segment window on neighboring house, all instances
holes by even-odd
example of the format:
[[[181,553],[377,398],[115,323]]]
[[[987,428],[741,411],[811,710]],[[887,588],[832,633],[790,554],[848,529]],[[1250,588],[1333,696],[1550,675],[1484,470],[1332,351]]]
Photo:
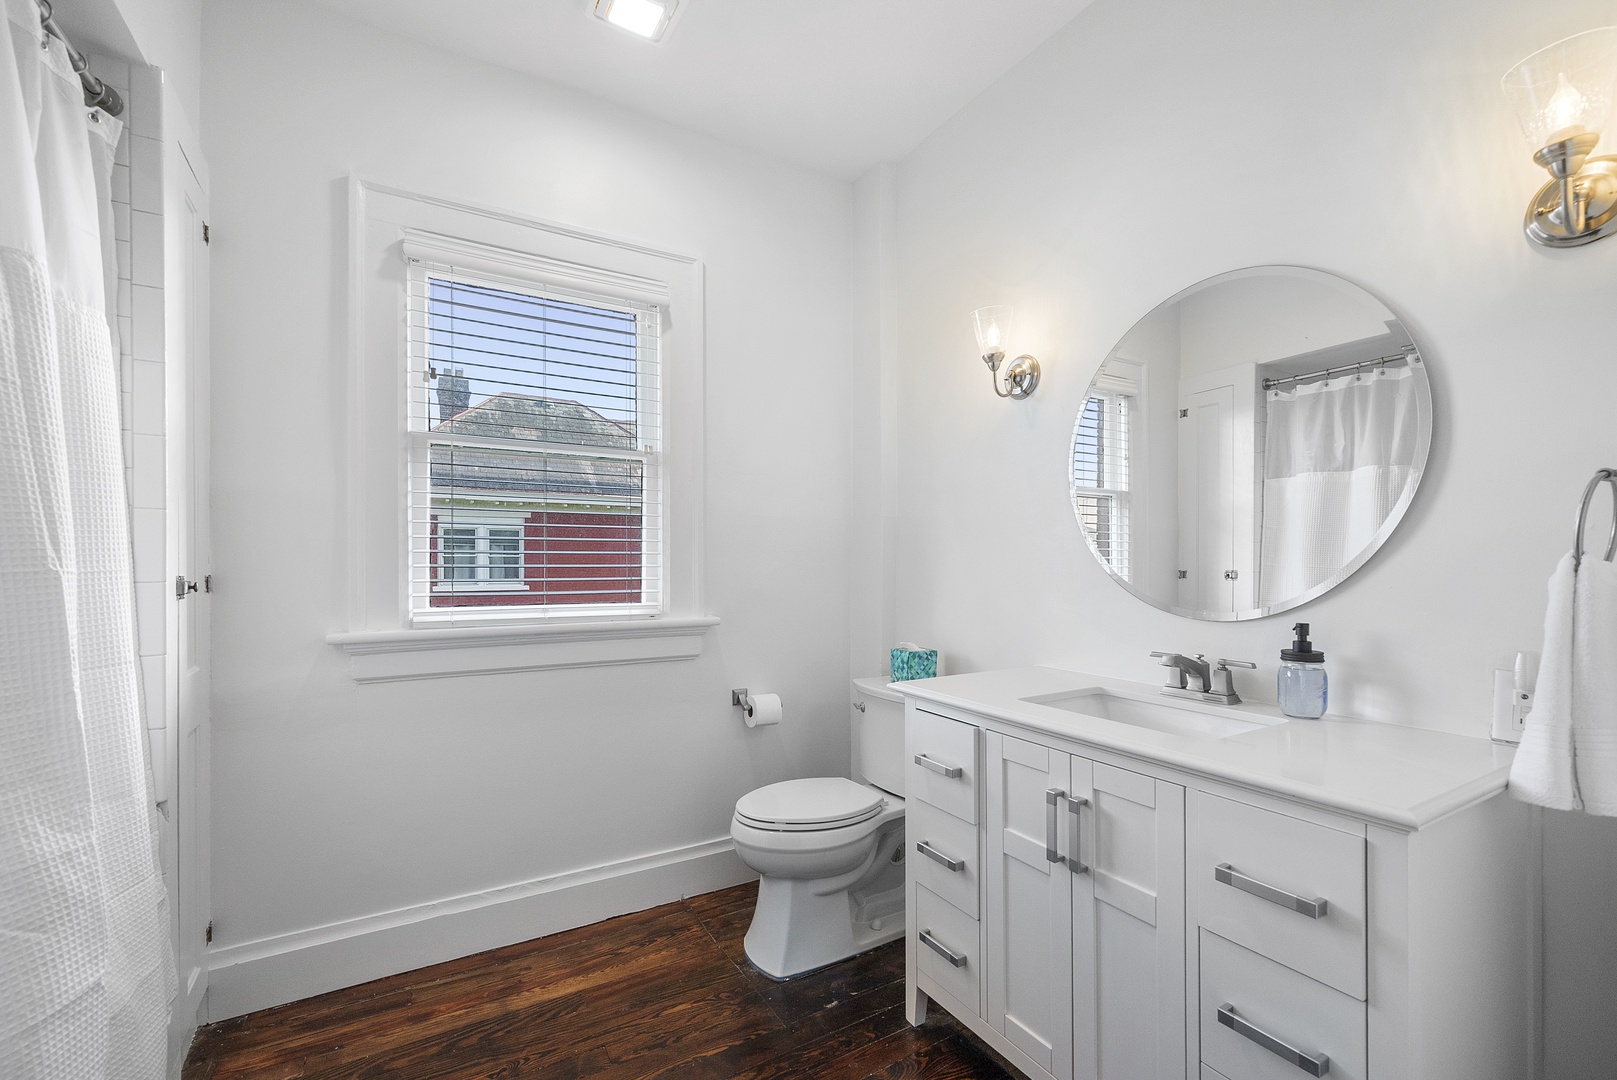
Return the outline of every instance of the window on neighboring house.
[[[410,419],[409,543],[412,613],[471,607],[517,609],[523,614],[645,614],[662,610],[659,394],[658,379],[659,309],[649,304],[560,290],[411,256],[409,285]]]
[[[1077,421],[1073,443],[1072,494],[1075,510],[1098,554],[1119,577],[1129,581],[1131,572],[1129,516],[1129,427],[1132,395],[1102,391],[1087,398]]]
[[[524,526],[520,523],[509,526],[499,526],[437,523],[438,571],[435,591],[450,592],[464,588],[516,590],[524,588]]]

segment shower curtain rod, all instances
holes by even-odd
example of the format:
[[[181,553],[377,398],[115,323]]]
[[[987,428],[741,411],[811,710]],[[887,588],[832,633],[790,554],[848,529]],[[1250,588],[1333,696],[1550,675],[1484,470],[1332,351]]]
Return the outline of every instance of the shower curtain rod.
[[[1288,383],[1296,383],[1330,377],[1337,374],[1360,371],[1366,368],[1384,366],[1408,361],[1419,355],[1415,350],[1409,349],[1399,353],[1301,374],[1271,378],[1265,378],[1262,382],[1262,388],[1267,391]]]
[[[63,42],[70,61],[82,84],[86,106],[99,108],[112,116],[120,116],[125,106],[119,94],[90,73],[88,59],[73,46],[54,19],[53,7],[50,0],[37,0],[41,13],[41,21],[44,31]]]

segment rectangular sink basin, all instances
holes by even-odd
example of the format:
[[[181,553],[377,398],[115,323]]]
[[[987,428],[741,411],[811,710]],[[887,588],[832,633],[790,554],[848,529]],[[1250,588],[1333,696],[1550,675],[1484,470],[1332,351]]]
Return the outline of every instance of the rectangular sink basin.
[[[1268,726],[1262,722],[1202,711],[1164,702],[1145,701],[1113,694],[1099,688],[1093,688],[1025,698],[1026,702],[1142,728],[1191,737],[1224,738]]]

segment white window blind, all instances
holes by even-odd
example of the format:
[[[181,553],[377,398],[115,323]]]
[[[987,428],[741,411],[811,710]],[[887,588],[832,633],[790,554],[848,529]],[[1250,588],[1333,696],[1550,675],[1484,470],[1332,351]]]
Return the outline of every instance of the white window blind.
[[[411,254],[408,260],[408,530],[410,611],[417,621],[659,613],[663,598],[663,513],[660,478],[659,309],[653,305],[504,278]]]
[[[1131,565],[1128,492],[1129,488],[1129,430],[1131,395],[1105,392],[1089,396],[1078,419],[1073,440],[1072,495],[1075,511],[1100,556],[1120,578],[1130,581]]]

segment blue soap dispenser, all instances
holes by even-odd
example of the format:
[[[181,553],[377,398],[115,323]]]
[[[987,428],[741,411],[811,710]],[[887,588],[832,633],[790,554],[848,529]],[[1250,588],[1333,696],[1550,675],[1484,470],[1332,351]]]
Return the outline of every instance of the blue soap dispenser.
[[[1293,627],[1296,637],[1290,648],[1281,650],[1281,661],[1277,674],[1277,699],[1281,710],[1285,715],[1296,718],[1317,719],[1324,715],[1327,705],[1328,692],[1324,653],[1315,650],[1309,638],[1309,623],[1298,623]]]

